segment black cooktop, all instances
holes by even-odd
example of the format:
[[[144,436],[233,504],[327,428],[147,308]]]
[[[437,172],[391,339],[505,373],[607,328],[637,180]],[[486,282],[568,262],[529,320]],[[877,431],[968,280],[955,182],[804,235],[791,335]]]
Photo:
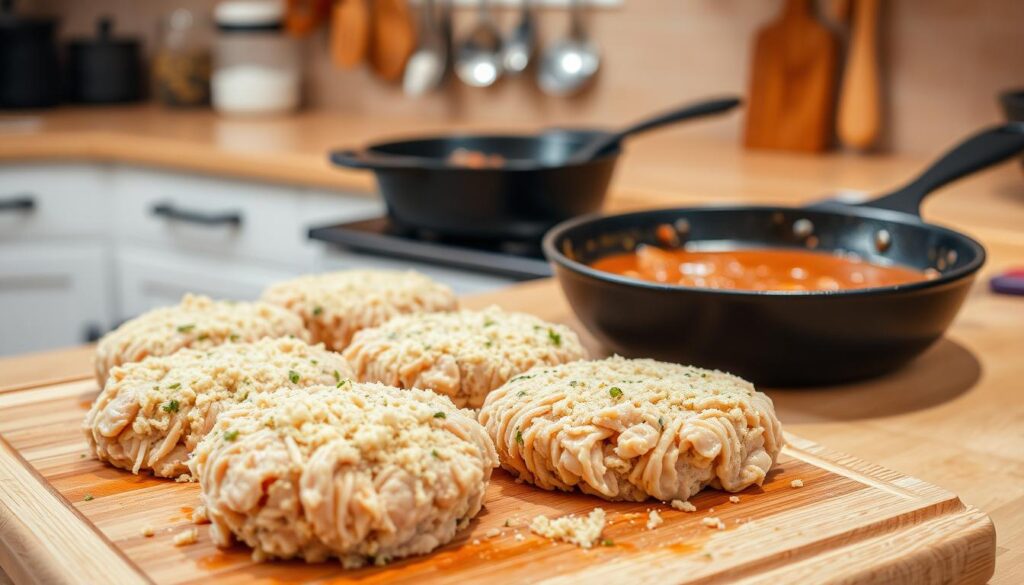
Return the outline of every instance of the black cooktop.
[[[405,259],[525,280],[547,277],[552,275],[551,268],[543,256],[539,241],[515,241],[455,238],[417,229],[397,225],[387,216],[313,228],[308,231],[310,238],[366,253],[395,258]]]

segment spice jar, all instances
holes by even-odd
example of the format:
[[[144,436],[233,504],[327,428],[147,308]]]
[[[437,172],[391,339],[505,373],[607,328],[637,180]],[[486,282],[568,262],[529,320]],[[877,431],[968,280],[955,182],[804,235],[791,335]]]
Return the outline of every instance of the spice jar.
[[[157,97],[166,105],[177,107],[202,106],[210,102],[211,49],[211,31],[208,20],[198,16],[186,9],[176,9],[162,20],[159,37],[160,43],[154,59],[154,77]]]
[[[284,7],[281,1],[265,0],[229,0],[219,3],[215,10],[215,20],[218,31],[214,54],[214,69],[212,77],[212,95],[214,108],[219,112],[233,114],[263,114],[282,113],[295,110],[299,106],[301,81],[299,48],[295,41],[284,33]]]

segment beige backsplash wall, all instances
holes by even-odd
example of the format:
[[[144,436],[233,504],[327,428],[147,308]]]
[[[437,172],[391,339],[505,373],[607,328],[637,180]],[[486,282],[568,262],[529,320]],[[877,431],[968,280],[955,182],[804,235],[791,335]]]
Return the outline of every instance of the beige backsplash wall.
[[[602,71],[593,89],[573,99],[548,98],[539,93],[529,79],[507,79],[485,91],[451,83],[445,91],[418,100],[405,97],[397,86],[378,81],[364,69],[339,71],[328,62],[326,35],[320,34],[308,39],[308,102],[311,107],[343,111],[472,122],[501,126],[512,124],[618,124],[671,104],[709,94],[745,91],[753,32],[777,12],[781,0],[625,0],[621,8],[592,11],[589,20],[590,30],[603,52]],[[887,0],[882,31],[887,115],[885,144],[894,151],[930,154],[973,128],[999,119],[996,92],[1009,87],[1024,87],[1024,0]],[[25,0],[35,10],[63,15],[65,36],[89,32],[98,13],[115,14],[121,31],[145,35],[151,50],[158,16],[177,5],[207,11],[216,3],[210,0]],[[741,117],[676,130],[733,139],[740,135]],[[562,10],[542,10],[542,38],[553,39],[564,33],[568,16]],[[472,9],[457,12],[456,32],[465,31],[476,18]],[[507,31],[516,19],[513,11],[502,11],[498,16]],[[826,14],[834,0],[818,0]]]

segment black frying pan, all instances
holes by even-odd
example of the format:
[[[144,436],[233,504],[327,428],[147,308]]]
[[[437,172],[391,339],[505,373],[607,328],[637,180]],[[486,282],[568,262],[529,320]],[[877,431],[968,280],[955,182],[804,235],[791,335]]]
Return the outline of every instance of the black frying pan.
[[[632,357],[647,357],[727,370],[766,385],[832,384],[878,375],[895,369],[914,358],[940,337],[955,317],[986,255],[980,243],[955,231],[921,221],[918,207],[929,193],[950,182],[1024,151],[1024,123],[990,128],[967,139],[904,188],[860,205],[825,204],[802,208],[753,206],[665,209],[602,217],[594,216],[574,219],[556,226],[544,237],[543,248],[574,311],[586,327],[610,350]],[[852,251],[869,261],[939,271],[936,279],[902,285],[849,291],[759,292],[694,288],[641,281],[592,269],[587,264],[605,255],[631,250],[639,243],[659,245],[655,230],[662,225],[673,226],[688,246],[769,247]]]
[[[690,105],[647,119],[620,132],[612,133],[595,130],[552,130],[533,135],[449,135],[374,144],[362,150],[347,149],[331,152],[332,163],[344,167],[373,170],[390,215],[396,223],[445,235],[481,238],[538,240],[548,228],[560,221],[600,209],[621,149],[620,141],[627,136],[680,121],[729,111],[741,103],[735,98],[725,98]],[[501,156],[506,162],[498,168],[471,168],[450,163],[450,156],[459,149]]]

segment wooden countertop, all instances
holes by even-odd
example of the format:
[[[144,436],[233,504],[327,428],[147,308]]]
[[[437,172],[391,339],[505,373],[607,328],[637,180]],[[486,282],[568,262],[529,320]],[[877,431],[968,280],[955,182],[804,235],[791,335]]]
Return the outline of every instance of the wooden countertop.
[[[438,119],[383,117],[336,113],[310,112],[279,118],[225,118],[206,110],[169,110],[153,105],[65,109],[0,115],[0,164],[17,164],[23,161],[96,161],[146,165],[255,180],[337,189],[372,194],[374,185],[371,173],[335,168],[328,163],[326,153],[332,148],[363,145],[384,139],[435,132],[480,131],[484,128]],[[820,156],[746,150],[733,143],[710,138],[700,128],[714,120],[695,122],[645,135],[630,142],[617,168],[607,209],[619,209],[715,202],[800,203],[823,197],[842,189],[876,192],[896,187],[927,163],[919,158],[833,154]],[[940,223],[950,223],[983,239],[989,236],[1024,243],[1024,179],[1018,169],[1010,166],[964,180],[946,189],[926,205],[926,216]],[[530,123],[501,120],[486,130],[525,132],[539,129]],[[949,146],[936,144],[936,154]]]
[[[993,583],[1017,583],[1024,567],[1024,376],[1024,298],[993,295],[986,287],[989,275],[1012,265],[1024,265],[1024,178],[1014,164],[961,181],[936,195],[925,207],[925,217],[970,233],[985,243],[990,257],[975,288],[947,337],[906,369],[878,380],[829,389],[769,390],[788,430],[825,445],[942,486],[989,513],[998,533],[997,571]],[[338,188],[365,189],[372,187],[368,175],[331,170],[322,155],[329,146],[363,143],[381,136],[432,130],[442,126],[309,114],[287,119],[258,121],[220,119],[203,112],[167,113],[149,108],[57,111],[36,122],[0,122],[0,160],[101,160],[168,166],[187,170]],[[893,187],[921,167],[922,160],[834,155],[820,157],[744,151],[733,145],[703,141],[671,129],[632,144],[618,171],[609,209],[742,201],[800,203],[845,188],[873,191]],[[89,375],[89,348],[77,348],[0,360],[0,389],[37,381]],[[493,303],[578,326],[554,281],[540,281],[466,299],[466,304],[475,307]]]

